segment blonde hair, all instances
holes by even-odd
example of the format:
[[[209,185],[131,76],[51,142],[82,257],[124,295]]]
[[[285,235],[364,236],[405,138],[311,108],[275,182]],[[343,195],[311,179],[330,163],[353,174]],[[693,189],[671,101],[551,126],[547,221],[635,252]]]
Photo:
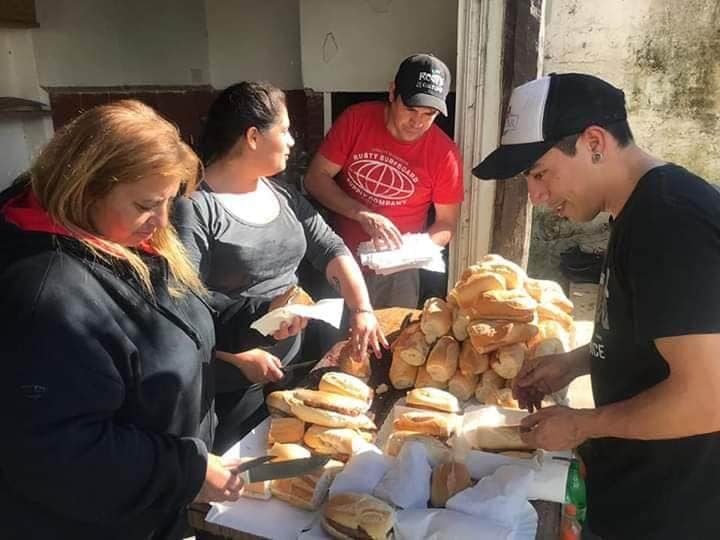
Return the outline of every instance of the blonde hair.
[[[94,236],[90,213],[93,206],[119,184],[135,182],[147,176],[161,176],[177,178],[181,183],[181,194],[192,192],[197,186],[201,165],[195,153],[181,139],[177,128],[149,107],[136,100],[124,100],[88,110],[56,133],[35,161],[30,171],[31,187],[43,207],[57,223],[77,234],[79,239],[94,253],[105,260],[123,259],[128,263],[148,292],[153,293],[149,268],[133,250],[103,238],[87,239],[87,235]],[[172,225],[157,230],[147,243],[160,255],[166,259],[176,285],[170,288],[172,294],[178,296],[188,289],[201,293],[205,290]]]

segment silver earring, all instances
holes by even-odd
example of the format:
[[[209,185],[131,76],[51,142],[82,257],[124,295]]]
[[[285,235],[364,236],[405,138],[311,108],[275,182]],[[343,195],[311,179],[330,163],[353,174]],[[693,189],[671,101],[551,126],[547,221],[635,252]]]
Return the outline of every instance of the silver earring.
[[[592,163],[596,164],[597,163],[601,160],[602,156],[603,155],[598,152],[594,152],[591,157]]]

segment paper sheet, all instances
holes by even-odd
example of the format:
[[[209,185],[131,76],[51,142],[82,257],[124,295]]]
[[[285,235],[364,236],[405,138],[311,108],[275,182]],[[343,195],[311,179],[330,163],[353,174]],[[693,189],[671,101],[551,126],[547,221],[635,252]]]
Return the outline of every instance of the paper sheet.
[[[271,311],[251,324],[251,328],[255,329],[263,335],[270,335],[277,331],[280,327],[282,322],[290,323],[296,316],[314,319],[321,320],[339,329],[342,317],[344,301],[340,298],[333,298],[320,300],[312,305],[291,304]]]
[[[402,235],[403,243],[399,249],[378,249],[372,241],[362,242],[358,247],[358,253],[361,264],[370,268],[380,275],[387,275],[408,269],[419,268],[437,272],[445,272],[445,264],[442,256],[443,248],[432,241],[427,233],[411,233]]]

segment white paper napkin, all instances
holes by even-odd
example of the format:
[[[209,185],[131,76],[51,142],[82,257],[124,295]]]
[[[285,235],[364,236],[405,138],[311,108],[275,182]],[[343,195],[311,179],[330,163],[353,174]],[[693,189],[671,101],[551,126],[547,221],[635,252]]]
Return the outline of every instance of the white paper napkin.
[[[371,494],[378,483],[392,464],[392,458],[386,456],[376,447],[369,445],[366,450],[355,455],[350,458],[341,472],[337,474],[333,483],[330,488],[330,496],[336,493],[353,492]]]
[[[380,481],[373,491],[373,495],[403,509],[416,508],[427,508],[427,502],[430,498],[430,487],[432,470],[425,447],[420,443],[411,441],[404,444],[394,462]]]
[[[339,329],[342,316],[344,300],[340,298],[333,298],[320,300],[312,305],[291,304],[271,311],[251,324],[251,328],[255,329],[263,335],[270,335],[277,331],[280,327],[282,322],[290,323],[296,316],[314,319],[321,320]]]
[[[432,241],[427,233],[410,233],[402,235],[403,243],[399,249],[378,249],[372,241],[362,242],[357,249],[361,264],[370,268],[380,275],[386,275],[413,268],[420,268],[432,271],[445,272],[445,265],[442,255],[443,248]]]

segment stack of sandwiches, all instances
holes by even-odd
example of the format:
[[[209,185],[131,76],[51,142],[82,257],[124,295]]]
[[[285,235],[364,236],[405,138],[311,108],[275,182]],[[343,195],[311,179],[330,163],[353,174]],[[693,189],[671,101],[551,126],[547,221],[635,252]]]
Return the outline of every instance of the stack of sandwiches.
[[[420,320],[407,326],[392,345],[392,361],[389,378],[395,388],[402,389],[430,387],[448,391],[462,402],[474,397],[481,403],[517,408],[517,403],[512,397],[512,381],[527,359],[569,350],[574,332],[573,305],[556,282],[529,278],[521,267],[497,255],[487,255],[476,264],[467,268],[448,295],[447,300],[432,297],[425,302]]]

